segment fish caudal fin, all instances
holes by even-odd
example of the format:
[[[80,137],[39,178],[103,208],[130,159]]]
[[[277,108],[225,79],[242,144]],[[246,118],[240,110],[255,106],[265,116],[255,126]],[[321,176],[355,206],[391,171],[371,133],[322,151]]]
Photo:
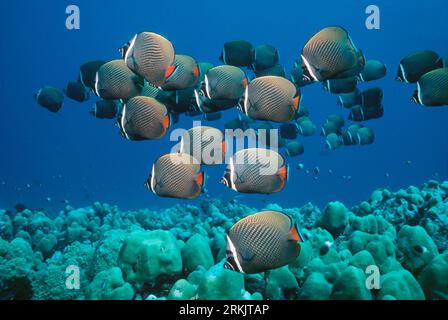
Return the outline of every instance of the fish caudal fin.
[[[299,230],[296,223],[294,225],[290,231],[291,240],[298,242],[303,242],[304,240],[304,239]]]
[[[280,192],[284,187],[288,178],[289,173],[288,172],[288,166],[285,165],[279,169],[278,174],[279,177],[281,182],[279,187],[272,192]]]
[[[165,73],[165,81],[173,74],[176,68],[176,66],[172,65],[168,67]]]
[[[193,70],[193,72],[196,78],[199,78],[199,72],[200,74],[199,69],[198,65],[196,65]]]
[[[205,188],[206,176],[204,172],[200,172],[196,177],[196,181],[201,188]]]
[[[171,121],[171,117],[169,113],[164,119],[163,121],[163,125],[167,130],[170,127],[172,119]]]
[[[221,145],[222,156],[224,160],[225,159],[227,148],[226,141],[224,140]]]
[[[287,181],[288,179],[289,171],[288,173],[289,169],[288,171],[288,166],[285,165],[279,169],[278,173],[280,177],[281,177],[283,181]]]
[[[298,96],[294,98],[293,101],[293,107],[295,111],[298,111],[300,102],[300,97]]]

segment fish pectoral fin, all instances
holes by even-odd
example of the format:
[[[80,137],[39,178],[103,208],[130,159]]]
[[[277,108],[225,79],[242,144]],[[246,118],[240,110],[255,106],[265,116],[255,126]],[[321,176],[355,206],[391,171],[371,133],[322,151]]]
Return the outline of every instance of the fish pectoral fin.
[[[242,177],[235,173],[235,183],[245,184],[244,183],[245,181]]]
[[[255,256],[255,255],[254,251],[250,248],[246,248],[240,251],[241,258],[246,262],[248,262],[252,261]]]
[[[326,79],[328,77],[329,71],[324,69],[316,69],[316,73],[317,73],[322,77],[320,78]]]
[[[246,111],[248,112],[249,110],[254,111],[259,111],[259,109],[257,105],[257,103],[251,103],[253,102],[249,103],[248,102],[248,107]]]

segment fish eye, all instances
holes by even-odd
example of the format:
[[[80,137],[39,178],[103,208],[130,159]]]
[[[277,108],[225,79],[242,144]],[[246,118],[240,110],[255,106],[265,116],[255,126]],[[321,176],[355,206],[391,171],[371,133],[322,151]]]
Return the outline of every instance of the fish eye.
[[[417,253],[422,254],[424,250],[422,246],[416,245],[416,247],[415,245],[413,249],[417,252]]]
[[[226,261],[223,266],[224,269],[226,269],[230,270],[235,271],[235,270],[231,262],[230,261]]]
[[[244,100],[240,99],[237,105],[237,109],[240,111],[243,111],[243,101]]]
[[[228,186],[228,181],[223,177],[222,179],[221,177],[220,183],[226,186]]]

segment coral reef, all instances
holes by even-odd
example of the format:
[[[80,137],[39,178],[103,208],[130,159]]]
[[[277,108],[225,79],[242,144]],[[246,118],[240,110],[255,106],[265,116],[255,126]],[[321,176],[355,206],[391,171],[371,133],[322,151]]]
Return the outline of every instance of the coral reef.
[[[176,300],[207,299],[410,299],[448,299],[448,182],[429,181],[418,188],[413,186],[393,192],[386,189],[375,190],[367,201],[350,208],[337,201],[328,203],[322,211],[310,203],[300,208],[283,208],[277,204],[269,204],[264,208],[251,208],[237,201],[224,202],[216,199],[206,199],[200,206],[180,205],[161,210],[122,211],[116,207],[96,202],[90,207],[76,209],[68,206],[56,216],[51,216],[42,210],[18,209],[16,213],[0,209],[0,299],[149,299],[172,299]],[[237,220],[262,209],[282,210],[296,220],[305,238],[300,254],[293,263],[265,274],[245,275],[222,268],[226,249],[226,232]],[[70,267],[76,267],[79,286],[70,287],[67,283]],[[369,287],[376,270],[378,278],[377,286]]]

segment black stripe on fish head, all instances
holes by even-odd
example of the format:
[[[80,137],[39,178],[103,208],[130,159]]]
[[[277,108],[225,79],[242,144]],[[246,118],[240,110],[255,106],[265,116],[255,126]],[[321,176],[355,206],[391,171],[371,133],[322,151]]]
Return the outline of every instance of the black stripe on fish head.
[[[220,183],[226,186],[227,187],[231,188],[231,175],[229,170],[226,170],[226,171],[223,177],[221,178]]]
[[[225,262],[223,266],[224,269],[227,269],[233,271],[237,271],[237,268],[235,260],[233,257],[229,257]]]
[[[118,50],[123,60],[124,58],[125,60],[126,54],[130,46],[130,42],[128,42],[125,44],[120,48]]]
[[[397,77],[396,75],[395,80],[402,82],[405,82],[403,71],[401,64],[400,65],[397,72]]]
[[[419,94],[418,90],[414,90],[414,92],[411,98],[410,97],[410,101],[421,105],[422,103],[422,101],[420,101]]]

